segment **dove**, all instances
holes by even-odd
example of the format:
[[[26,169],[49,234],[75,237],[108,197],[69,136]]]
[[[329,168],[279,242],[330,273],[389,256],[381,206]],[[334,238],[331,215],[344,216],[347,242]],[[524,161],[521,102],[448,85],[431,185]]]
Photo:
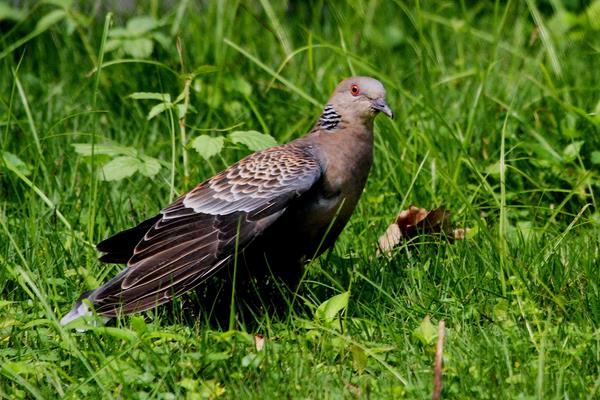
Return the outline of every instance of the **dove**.
[[[251,154],[181,196],[154,216],[99,243],[96,248],[103,253],[99,261],[127,265],[122,271],[98,288],[83,294],[76,302],[71,311],[60,320],[61,325],[94,313],[107,320],[117,316],[144,311],[166,303],[193,289],[206,296],[225,298],[220,303],[228,303],[233,290],[239,304],[244,304],[254,311],[276,301],[285,290],[294,290],[301,281],[305,265],[331,247],[348,222],[364,189],[373,160],[373,120],[380,112],[393,119],[393,114],[385,99],[385,87],[375,78],[358,76],[345,79],[338,84],[312,129],[304,137]]]

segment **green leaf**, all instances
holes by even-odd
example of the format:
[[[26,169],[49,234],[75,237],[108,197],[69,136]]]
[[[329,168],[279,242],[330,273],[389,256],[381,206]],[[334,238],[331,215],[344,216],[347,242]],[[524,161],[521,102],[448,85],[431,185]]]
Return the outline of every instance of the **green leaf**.
[[[138,58],[143,59],[150,57],[152,53],[154,45],[152,40],[147,38],[136,38],[134,39],[126,39],[122,41],[122,49],[128,54],[134,58]]]
[[[96,144],[94,147],[94,154],[98,155],[100,154],[112,156],[119,155],[123,155],[136,156],[137,152],[134,148],[110,144]],[[92,152],[92,145],[87,143],[76,143],[72,145],[77,153],[86,156],[91,156]]]
[[[11,7],[6,2],[0,2],[0,21],[5,20],[20,21],[26,17],[26,13],[19,9]]]
[[[198,67],[192,72],[193,77],[194,76],[195,76],[203,74],[213,73],[219,71],[219,68],[215,66],[211,65],[202,65]]]
[[[417,339],[424,345],[428,345],[432,344],[437,337],[437,331],[435,326],[431,322],[429,316],[425,316],[420,325],[413,331],[412,335]]]
[[[592,1],[585,12],[587,15],[587,20],[592,28],[596,30],[600,29],[600,1]]]
[[[175,108],[176,108],[178,120],[184,118],[187,112],[187,108],[185,104],[177,104]]]
[[[185,378],[180,381],[177,384],[181,387],[189,391],[195,392],[197,389],[198,383],[196,380],[189,378]]]
[[[106,43],[104,49],[106,53],[108,53],[117,49],[121,47],[122,45],[122,40],[120,39],[108,39]]]
[[[199,398],[206,399],[214,399],[223,396],[225,393],[225,388],[215,379],[211,379],[209,380],[203,381],[199,392],[198,391]]]
[[[119,38],[120,39],[124,38],[128,36],[128,32],[125,28],[121,27],[114,27],[113,29],[112,27],[108,33],[108,37],[111,38],[116,38],[116,40],[120,42]]]
[[[132,316],[130,320],[131,325],[134,331],[139,335],[141,335],[147,332],[148,328],[146,323],[143,317],[139,316]]]
[[[164,49],[169,49],[173,47],[172,44],[170,37],[160,32],[153,32],[150,37],[156,42],[161,45]]]
[[[57,7],[65,9],[71,8],[73,5],[74,0],[45,0],[44,3],[56,6]]]
[[[129,156],[121,156],[116,158],[115,158],[104,165],[100,171],[100,178],[106,181],[113,181],[122,179],[131,176],[141,168],[142,162],[137,158]]]
[[[256,151],[260,150],[277,145],[277,142],[272,136],[258,132],[258,131],[251,130],[249,131],[235,131],[228,135],[230,139],[233,143],[242,144],[252,151]]]
[[[368,357],[364,350],[360,347],[356,345],[351,345],[350,350],[352,355],[353,363],[353,367],[359,374],[363,373],[367,365],[367,361]]]
[[[206,160],[208,160],[215,155],[220,153],[223,147],[224,141],[223,137],[213,137],[206,135],[202,135],[197,137],[192,141],[191,146]]]
[[[113,337],[113,338],[131,342],[137,341],[138,338],[136,333],[133,331],[128,329],[112,327],[96,327],[92,326],[87,328],[87,330],[96,332],[104,335]]]
[[[487,166],[485,170],[486,173],[490,175],[500,175],[501,171],[501,166],[500,161],[498,161],[494,163]]]
[[[241,366],[245,368],[258,368],[264,358],[264,353],[250,353],[243,357],[241,361]]]
[[[231,352],[227,351],[223,351],[221,352],[210,352],[206,354],[206,357],[207,361],[211,362],[222,361],[230,359],[232,356]]]
[[[35,364],[28,361],[5,361],[3,367],[7,370],[11,372],[11,374],[22,375],[36,375],[40,372]]]
[[[600,151],[596,150],[591,152],[591,161],[592,163],[597,165],[600,164]]]
[[[163,102],[170,103],[171,101],[171,97],[169,93],[147,92],[134,92],[127,97],[138,100],[157,100]]]
[[[349,292],[346,291],[332,297],[320,304],[315,313],[315,317],[326,324],[332,324],[337,318],[339,313],[343,311],[347,308],[349,299]]]
[[[143,16],[139,17],[136,17],[129,19],[126,25],[126,30],[129,35],[134,36],[140,36],[160,26],[157,20],[152,17],[148,16]]]
[[[37,22],[35,30],[37,32],[42,32],[48,29],[66,16],[66,12],[62,9],[58,9],[50,12],[43,17]]]
[[[564,148],[563,153],[563,157],[566,162],[572,162],[579,156],[581,148],[584,142],[585,141],[575,141]]]
[[[240,77],[235,78],[230,80],[226,82],[227,88],[232,91],[235,91],[245,96],[250,96],[252,93],[252,87],[250,83],[246,80]]]
[[[19,173],[26,176],[30,174],[31,170],[29,165],[22,161],[19,157],[12,153],[6,151],[2,151],[2,158],[5,164],[8,169]]]
[[[144,176],[151,177],[155,176],[159,171],[161,167],[159,160],[148,156],[143,156],[142,161],[140,165],[139,170]]]
[[[160,103],[156,105],[155,105],[150,111],[147,116],[148,121],[149,120],[153,118],[168,109],[171,105],[171,103]]]

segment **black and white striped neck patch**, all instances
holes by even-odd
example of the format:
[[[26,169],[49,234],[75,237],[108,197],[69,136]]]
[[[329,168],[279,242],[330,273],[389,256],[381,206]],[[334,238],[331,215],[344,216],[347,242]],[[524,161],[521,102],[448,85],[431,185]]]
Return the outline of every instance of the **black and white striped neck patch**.
[[[336,128],[341,120],[341,116],[339,115],[331,104],[327,104],[324,109],[320,117],[319,116],[318,124],[323,128],[327,130],[331,130]]]

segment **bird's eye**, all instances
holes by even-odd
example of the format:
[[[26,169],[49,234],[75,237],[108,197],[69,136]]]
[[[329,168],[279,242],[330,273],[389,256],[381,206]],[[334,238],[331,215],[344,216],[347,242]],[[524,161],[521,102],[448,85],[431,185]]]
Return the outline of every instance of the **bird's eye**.
[[[351,94],[354,96],[358,96],[358,95],[360,92],[359,87],[355,84],[351,86]]]

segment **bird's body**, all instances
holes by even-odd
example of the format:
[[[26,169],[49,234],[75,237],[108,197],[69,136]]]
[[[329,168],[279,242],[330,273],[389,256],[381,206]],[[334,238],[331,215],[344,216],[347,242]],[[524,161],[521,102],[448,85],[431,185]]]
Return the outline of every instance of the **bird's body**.
[[[332,246],[349,219],[362,193],[373,159],[373,118],[380,110],[391,116],[391,112],[383,99],[385,92],[382,85],[372,78],[356,77],[341,81],[312,131],[300,139],[252,154],[201,184],[162,210],[160,214],[100,243],[97,248],[105,254],[100,260],[127,264],[127,268],[101,287],[83,295],[70,313],[63,318],[62,325],[91,312],[82,299],[88,299],[97,314],[107,317],[142,311],[167,302],[217,275],[204,286],[205,297],[213,298],[218,307],[218,297],[229,299],[235,269],[236,276],[235,291],[240,303],[252,310],[277,302],[283,288],[295,288],[301,278],[304,264]]]

